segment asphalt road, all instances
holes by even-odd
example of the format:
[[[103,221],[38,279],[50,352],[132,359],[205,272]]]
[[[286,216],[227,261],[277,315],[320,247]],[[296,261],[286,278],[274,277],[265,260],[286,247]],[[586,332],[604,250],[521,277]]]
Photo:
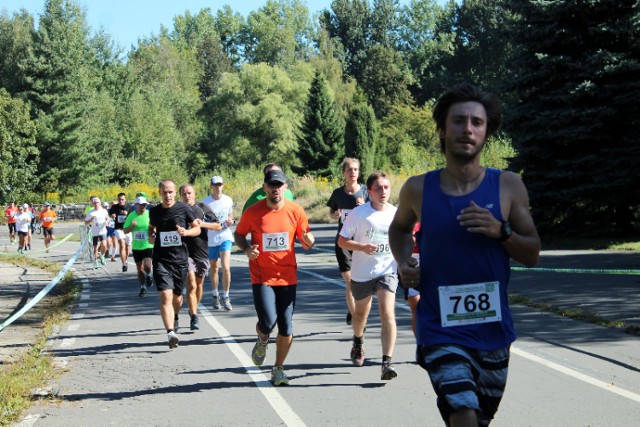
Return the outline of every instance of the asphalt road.
[[[129,273],[122,273],[118,262],[96,270],[88,263],[77,262],[75,269],[84,282],[84,291],[72,318],[51,341],[51,350],[57,363],[67,371],[51,385],[58,398],[37,402],[19,425],[54,426],[85,425],[247,425],[336,426],[443,425],[435,405],[435,397],[425,372],[414,363],[414,344],[406,302],[397,301],[398,337],[394,358],[399,377],[389,382],[380,381],[381,350],[376,308],[372,312],[365,339],[366,361],[364,367],[354,368],[349,359],[351,331],[345,323],[344,289],[332,254],[334,226],[312,226],[319,242],[317,248],[299,255],[299,284],[294,326],[295,340],[285,366],[292,382],[289,387],[272,387],[268,381],[276,345],[270,345],[264,367],[252,366],[250,355],[255,338],[255,317],[245,257],[239,254],[232,257],[232,312],[210,311],[211,294],[208,287],[200,310],[202,329],[194,333],[182,327],[180,348],[169,351],[159,315],[159,298],[154,288],[145,298],[139,298],[132,260]],[[517,306],[513,307],[519,338],[513,346],[509,381],[504,399],[492,426],[616,426],[637,425],[640,418],[640,338],[616,331]],[[511,291],[559,305],[586,307],[608,318],[638,322],[640,297],[637,275],[573,274],[528,271],[513,273]],[[572,253],[544,253],[541,268],[634,268],[640,265],[640,255],[605,252]],[[185,308],[181,317],[181,325],[189,323]]]

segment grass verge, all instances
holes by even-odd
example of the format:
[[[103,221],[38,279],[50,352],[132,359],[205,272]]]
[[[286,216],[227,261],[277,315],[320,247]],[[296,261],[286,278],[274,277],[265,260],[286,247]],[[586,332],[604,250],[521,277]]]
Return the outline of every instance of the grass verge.
[[[75,300],[79,285],[72,273],[68,273],[46,298],[48,304],[45,308],[40,332],[33,343],[11,364],[0,368],[0,426],[7,426],[11,423],[17,421],[22,412],[30,406],[33,400],[33,390],[44,386],[55,376],[56,370],[52,363],[52,356],[46,352],[47,339],[51,336],[56,327],[68,319],[70,315],[70,307]],[[55,273],[60,270],[60,265],[55,263],[21,257],[3,258],[3,262],[15,262],[23,265],[25,264]]]
[[[604,319],[596,314],[582,309],[564,308],[556,307],[550,304],[537,302],[528,297],[512,293],[509,297],[509,303],[523,305],[536,309],[557,314],[564,317],[589,323],[598,325],[603,327],[620,330],[631,335],[640,336],[640,326],[629,325],[622,321],[612,321]]]

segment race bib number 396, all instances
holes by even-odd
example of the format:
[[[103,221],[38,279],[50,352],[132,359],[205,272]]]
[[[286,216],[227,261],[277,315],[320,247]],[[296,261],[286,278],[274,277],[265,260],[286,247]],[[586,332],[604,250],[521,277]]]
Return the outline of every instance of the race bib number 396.
[[[443,327],[447,327],[474,324],[486,323],[500,321],[501,317],[500,286],[499,282],[488,282],[475,284],[444,286],[439,286],[439,299],[441,315],[441,323]]]

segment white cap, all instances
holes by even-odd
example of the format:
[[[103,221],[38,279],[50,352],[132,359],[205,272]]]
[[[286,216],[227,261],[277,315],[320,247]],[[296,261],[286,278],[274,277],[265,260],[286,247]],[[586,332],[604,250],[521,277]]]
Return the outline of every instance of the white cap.
[[[102,203],[103,208],[104,207],[108,207],[109,205],[109,203],[105,201],[105,202]]]
[[[24,203],[23,206],[23,208],[28,209],[29,207],[30,206],[26,203]]]
[[[135,199],[135,203],[140,205],[144,204],[148,204],[148,202],[146,198],[142,196],[140,196]]]
[[[92,200],[92,203],[100,203],[100,199],[98,197],[94,197]]]
[[[217,184],[223,184],[223,180],[222,177],[218,176],[213,176],[211,179],[210,184],[214,185]]]

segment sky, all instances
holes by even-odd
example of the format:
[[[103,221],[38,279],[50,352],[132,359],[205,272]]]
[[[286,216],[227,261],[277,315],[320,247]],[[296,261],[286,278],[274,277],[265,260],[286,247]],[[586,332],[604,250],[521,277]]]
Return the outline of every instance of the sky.
[[[266,4],[266,0],[238,0],[234,1],[226,0],[75,0],[86,8],[87,20],[93,33],[102,28],[111,36],[114,41],[127,51],[137,43],[138,39],[158,34],[161,24],[169,29],[173,29],[173,17],[177,15],[183,15],[187,10],[194,15],[204,8],[210,8],[214,13],[226,4],[231,5],[232,9],[245,17],[252,11],[257,10]],[[23,8],[36,17],[44,11],[44,0],[0,0],[0,13],[4,10],[11,14]],[[330,8],[331,0],[304,0],[311,13]],[[400,1],[401,5],[408,1]]]

